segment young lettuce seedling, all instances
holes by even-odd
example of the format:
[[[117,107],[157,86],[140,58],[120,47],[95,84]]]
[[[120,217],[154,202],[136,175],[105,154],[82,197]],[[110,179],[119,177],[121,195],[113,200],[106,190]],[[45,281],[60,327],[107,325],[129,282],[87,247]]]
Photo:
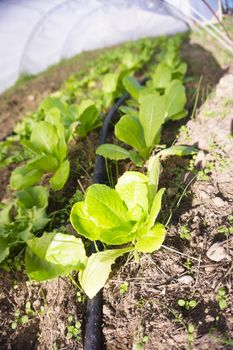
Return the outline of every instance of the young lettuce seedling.
[[[106,144],[102,145],[98,147],[96,153],[112,160],[117,160],[129,158],[137,165],[141,165],[142,161],[148,159],[155,146],[159,144],[160,140],[162,125],[169,120],[175,120],[183,118],[186,114],[184,110],[184,106],[186,102],[185,91],[181,81],[175,80],[169,82],[163,95],[160,95],[158,91],[154,88],[147,88],[142,86],[132,77],[127,76],[122,80],[128,92],[134,97],[136,104],[134,108],[130,107],[123,107],[121,110],[126,113],[115,126],[115,134],[118,139],[136,150],[138,152],[129,151],[119,146]]]
[[[125,76],[126,76],[133,73],[140,65],[140,58],[137,58],[134,56],[129,52],[123,56],[122,62],[114,73],[109,73],[105,74],[102,80],[102,87],[103,95],[104,107],[107,108],[109,107],[116,97],[118,97],[123,93],[124,89],[123,81],[124,81]]]
[[[67,145],[65,137],[65,130],[63,125],[61,122],[61,118],[59,114],[55,112],[47,115],[44,121],[38,122],[35,126],[31,134],[30,140],[24,140],[23,145],[31,150],[35,156],[35,159],[29,161],[24,165],[15,169],[11,175],[10,182],[11,188],[19,190],[34,185],[40,181],[44,173],[52,173],[53,175],[50,179],[50,185],[53,190],[58,190],[62,189],[68,178],[70,170],[70,165],[67,156]]]
[[[44,120],[34,124],[29,140],[27,139],[22,140],[21,143],[34,154],[33,160],[28,161],[27,164],[16,169],[12,172],[10,183],[12,188],[17,189],[22,189],[35,184],[39,182],[44,173],[52,173],[53,175],[50,179],[51,188],[56,191],[63,188],[68,178],[70,170],[70,165],[67,156],[67,143],[75,134],[80,137],[84,137],[89,132],[95,128],[100,126],[101,122],[98,111],[91,100],[85,100],[77,107],[73,105],[70,106],[57,98],[48,97],[42,104],[39,112],[43,114]]]
[[[86,294],[91,298],[103,287],[111,270],[111,266],[114,262],[116,258],[127,252],[134,250],[139,252],[150,253],[160,248],[164,240],[166,232],[165,228],[161,223],[155,222],[161,208],[162,197],[165,189],[161,189],[157,192],[159,171],[159,161],[156,157],[151,166],[147,176],[138,172],[126,172],[119,178],[115,190],[103,184],[94,184],[88,188],[84,201],[75,204],[72,209],[70,217],[71,223],[78,233],[93,241],[98,240],[108,245],[120,245],[128,243],[129,247],[118,249],[107,250],[93,254],[88,258],[86,268],[80,273],[79,280]]]
[[[22,191],[16,192],[16,199],[7,205],[6,204],[0,212],[0,263],[8,257],[11,251],[19,246],[24,245],[27,240],[33,238],[33,233],[45,227],[49,220],[46,214],[46,209],[48,205],[48,193],[47,188],[40,186],[33,187],[30,187]]]

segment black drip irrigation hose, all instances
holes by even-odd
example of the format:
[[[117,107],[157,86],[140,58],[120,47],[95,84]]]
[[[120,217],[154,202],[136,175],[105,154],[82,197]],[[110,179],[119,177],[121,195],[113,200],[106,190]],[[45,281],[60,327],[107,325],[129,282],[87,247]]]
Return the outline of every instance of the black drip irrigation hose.
[[[102,329],[102,320],[103,298],[102,290],[101,289],[93,299],[87,298],[86,311],[86,322],[84,342],[84,350],[104,350],[104,339]],[[99,145],[105,144],[108,134],[113,118],[116,115],[118,108],[131,96],[126,92],[112,107],[108,113],[104,120],[103,126],[100,133]],[[106,183],[106,178],[105,161],[102,156],[97,155],[96,158],[94,173],[94,183],[101,184]],[[99,251],[103,250],[103,245],[99,242],[97,242],[98,249]],[[91,254],[96,252],[96,248],[93,243],[91,246]]]
[[[104,339],[102,330],[103,300],[103,295],[101,289],[93,299],[87,298],[86,311],[86,323],[84,341],[84,350],[105,350]],[[125,92],[119,100],[114,104],[106,116],[100,133],[99,144],[100,145],[104,144],[106,141],[110,127],[113,122],[113,118],[116,116],[118,109],[126,100],[130,98],[130,94]],[[105,159],[101,156],[97,155],[96,157],[94,173],[94,183],[99,184],[106,183],[106,170]],[[96,253],[96,248],[94,244],[91,245],[90,253]],[[101,242],[97,242],[98,251],[102,251],[103,249]],[[144,85],[148,78],[145,78],[140,81],[140,84]]]

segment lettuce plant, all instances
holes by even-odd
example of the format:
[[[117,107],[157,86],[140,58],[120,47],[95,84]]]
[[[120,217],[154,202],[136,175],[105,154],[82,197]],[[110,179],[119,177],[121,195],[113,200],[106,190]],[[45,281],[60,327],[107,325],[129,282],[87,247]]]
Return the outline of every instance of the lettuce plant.
[[[37,123],[34,128],[31,134],[30,139],[23,142],[24,146],[31,150],[34,155],[33,159],[29,161],[24,165],[15,169],[11,175],[10,182],[11,188],[19,190],[34,185],[40,181],[44,173],[51,173],[53,174],[50,180],[50,185],[53,190],[58,190],[62,189],[68,178],[70,169],[70,165],[67,156],[67,145],[65,137],[65,130],[59,115],[56,113],[51,113],[46,116],[45,120]]]
[[[147,176],[138,172],[126,172],[119,178],[115,190],[103,184],[94,184],[88,188],[84,201],[76,203],[73,207],[71,212],[70,219],[73,226],[79,234],[93,241],[99,240],[105,244],[113,246],[118,246],[124,244],[130,244],[125,248],[107,250],[93,254],[88,258],[86,267],[80,275],[80,282],[84,290],[89,297],[93,297],[104,284],[111,269],[111,265],[116,258],[127,252],[134,250],[139,252],[150,253],[160,248],[165,237],[166,231],[164,226],[156,220],[161,208],[162,197],[165,189],[158,190],[159,162],[158,158],[155,158]],[[99,276],[101,271],[105,271],[102,278],[100,283]]]
[[[79,116],[74,131],[74,135],[76,135],[80,137],[84,137],[90,132],[98,127],[102,125],[102,120],[100,117],[100,113],[98,109],[96,107],[93,101],[94,100],[86,99],[81,102],[78,107]]]
[[[30,187],[24,190],[16,192],[16,199],[10,203],[3,206],[0,212],[0,263],[7,258],[11,251],[19,246],[24,245],[27,240],[33,237],[33,234],[39,230],[43,229],[49,220],[46,213],[46,209],[48,204],[48,192],[46,188],[41,186],[36,186],[34,187]]]
[[[137,153],[130,151],[123,149],[122,147],[108,144],[102,145],[97,149],[97,154],[116,160],[130,158],[136,165],[140,165],[140,160],[147,160],[155,146],[160,143],[161,129],[164,123],[169,120],[176,120],[184,117],[186,114],[184,107],[186,100],[184,87],[179,79],[174,80],[168,83],[164,93],[162,95],[154,88],[143,87],[132,77],[126,77],[123,81],[125,86],[128,91],[134,98],[134,106],[120,108],[125,114],[123,115],[115,126],[115,135],[119,140],[132,147]]]
[[[137,250],[147,252],[155,250],[158,244],[157,237],[164,236],[165,232],[160,224],[153,225],[160,210],[162,195],[165,189],[161,189],[154,197],[153,201],[149,201],[149,188],[148,177],[143,174],[135,172],[126,172],[118,181],[114,190],[105,185],[100,184],[96,184],[89,187],[86,194],[85,201],[76,203],[73,207],[71,213],[71,223],[78,232],[85,237],[93,241],[98,240],[109,245],[119,245],[131,242]],[[150,242],[147,246],[147,241]],[[154,241],[154,246],[151,242]]]

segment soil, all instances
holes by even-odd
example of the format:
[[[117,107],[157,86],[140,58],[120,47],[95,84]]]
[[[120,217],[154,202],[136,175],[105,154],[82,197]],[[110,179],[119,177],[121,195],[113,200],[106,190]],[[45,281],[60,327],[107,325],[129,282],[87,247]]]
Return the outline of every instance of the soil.
[[[104,313],[103,328],[107,350],[152,350],[183,349],[214,350],[231,349],[233,345],[233,329],[232,264],[233,240],[229,232],[233,205],[233,187],[232,183],[233,167],[231,160],[233,149],[232,135],[233,99],[232,87],[233,81],[232,66],[227,55],[218,60],[216,52],[207,39],[191,37],[183,47],[182,53],[189,66],[187,83],[189,118],[165,127],[163,138],[172,142],[179,131],[177,142],[197,146],[199,151],[195,160],[171,158],[163,162],[161,185],[168,188],[160,221],[166,223],[171,212],[167,236],[162,249],[151,255],[146,254],[140,257],[140,266],[131,256],[126,260],[120,260],[104,290]],[[85,298],[73,281],[67,278],[61,278],[41,284],[28,281],[23,272],[15,269],[22,270],[23,266],[19,264],[9,272],[0,270],[0,349],[41,350],[83,349],[83,329],[85,321]],[[15,124],[26,112],[35,110],[43,97],[59,88],[66,77],[73,71],[85,66],[85,61],[80,64],[75,61],[70,65],[52,68],[49,73],[35,78],[6,93],[0,98],[1,118],[1,137],[9,134]],[[91,182],[94,160],[93,148],[97,145],[98,134],[94,133],[88,140],[73,146],[71,154],[72,170],[71,182],[57,198],[70,197],[77,186],[76,175],[79,171],[79,190],[85,189]],[[16,311],[20,312],[20,318],[26,314],[25,309],[29,300],[32,312],[28,314],[29,319],[27,323],[18,322],[16,329],[12,329]],[[11,168],[9,167],[0,173],[2,185],[2,198],[9,196],[6,190]],[[219,288],[225,288],[227,308],[221,309],[217,297]],[[195,93],[201,74],[203,77],[198,101],[198,109],[193,112]],[[79,334],[70,338],[68,328],[80,321],[82,325]],[[186,301],[195,300],[198,304],[192,308],[178,306],[179,298]],[[189,239],[181,238],[184,228],[190,235]],[[81,157],[81,168],[77,169],[76,157]],[[122,286],[126,281],[128,285],[122,293]],[[226,233],[218,233],[224,227]],[[85,54],[88,59],[93,58],[89,54]],[[67,232],[72,232],[70,225]],[[53,209],[52,202],[49,210]]]
[[[174,159],[165,162],[161,181],[161,185],[167,185],[168,191],[165,206],[169,210],[176,198],[180,198],[179,186],[187,186],[186,193],[178,208],[173,213],[173,217],[170,223],[163,249],[151,255],[143,255],[140,260],[140,265],[131,260],[126,262],[117,273],[117,277],[112,278],[104,290],[105,303],[104,312],[104,331],[108,350],[118,350],[136,349],[136,344],[141,342],[144,335],[150,338],[142,349],[148,350],[157,349],[161,350],[174,349],[231,349],[233,345],[233,313],[232,274],[233,238],[228,234],[218,233],[221,227],[230,227],[229,218],[233,211],[233,187],[232,183],[233,169],[231,159],[233,152],[232,132],[233,100],[232,86],[233,82],[233,74],[227,74],[220,81],[213,96],[207,100],[195,117],[187,123],[185,134],[183,131],[178,139],[179,143],[194,145],[199,149],[193,168],[188,170],[187,161]],[[227,297],[227,307],[221,311],[217,298],[219,288],[225,288]],[[179,298],[186,301],[195,300],[198,305],[189,310],[178,305]],[[188,333],[187,329],[189,324],[194,325],[193,341],[188,341]],[[190,239],[181,239],[182,227],[186,227],[190,235]],[[120,294],[120,288],[125,281],[129,283],[127,292]],[[213,165],[210,172],[205,176],[202,171],[208,163]],[[177,183],[177,169],[183,169],[178,175],[181,182]]]

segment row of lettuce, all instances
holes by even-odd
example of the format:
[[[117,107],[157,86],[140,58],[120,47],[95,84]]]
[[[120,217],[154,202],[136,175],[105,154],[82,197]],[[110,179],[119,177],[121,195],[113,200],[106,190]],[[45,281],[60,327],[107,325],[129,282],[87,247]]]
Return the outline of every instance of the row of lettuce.
[[[0,213],[0,261],[3,267],[11,252],[22,250],[25,255],[26,272],[31,279],[42,281],[78,271],[79,282],[86,294],[91,298],[103,287],[109,275],[112,265],[118,257],[131,251],[137,260],[140,253],[151,253],[161,247],[166,234],[166,229],[164,225],[156,221],[160,211],[164,189],[158,189],[160,170],[160,159],[169,155],[192,155],[197,151],[193,148],[179,145],[168,148],[160,143],[162,127],[169,120],[179,120],[187,114],[185,110],[186,98],[183,81],[186,70],[186,63],[182,62],[179,53],[182,40],[181,35],[168,38],[146,39],[130,44],[104,55],[92,64],[88,74],[82,72],[68,80],[62,90],[44,100],[36,113],[31,114],[15,127],[15,135],[6,141],[10,146],[17,141],[25,149],[28,159],[25,164],[18,167],[12,172],[10,179],[10,187],[15,190],[13,199],[4,205]],[[77,236],[53,230],[49,232],[43,232],[51,224],[47,211],[49,194],[62,189],[69,178],[70,169],[69,154],[69,141],[82,138],[102,124],[104,114],[115,100],[126,90],[131,96],[120,109],[121,117],[115,126],[113,142],[98,147],[96,153],[115,162],[128,159],[135,164],[137,171],[127,171],[120,176],[114,188],[101,184],[93,184],[86,190],[85,199],[74,204],[70,214],[70,220],[78,235],[96,244],[97,252],[88,257],[83,240]],[[138,77],[142,71],[150,78],[143,87],[134,76],[136,71]],[[98,252],[96,241],[100,241],[106,249],[102,252]],[[5,156],[5,165],[15,158],[9,159]],[[48,184],[43,186],[36,184],[44,182]],[[49,181],[43,180],[49,176]]]

